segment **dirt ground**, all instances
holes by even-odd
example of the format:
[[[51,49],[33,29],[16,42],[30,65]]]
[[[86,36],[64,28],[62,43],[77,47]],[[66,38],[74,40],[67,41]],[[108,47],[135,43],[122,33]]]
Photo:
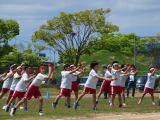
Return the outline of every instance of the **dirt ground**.
[[[45,117],[39,118],[33,118],[17,119],[18,120],[160,120],[160,112],[155,112],[157,113],[129,113],[113,114],[93,114],[93,116],[89,118],[85,117],[76,117],[70,118],[72,117],[66,118],[43,118]]]

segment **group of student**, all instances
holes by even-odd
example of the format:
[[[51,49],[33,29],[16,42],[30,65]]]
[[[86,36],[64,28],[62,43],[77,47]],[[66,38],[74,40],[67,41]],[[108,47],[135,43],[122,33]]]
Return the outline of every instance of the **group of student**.
[[[42,96],[40,91],[39,88],[43,80],[52,78],[53,74],[54,67],[50,64],[48,64],[48,75],[46,75],[46,66],[40,66],[38,72],[37,70],[33,70],[30,66],[24,63],[23,63],[19,66],[18,66],[15,64],[11,65],[9,71],[8,71],[4,73],[0,76],[1,79],[0,82],[4,82],[3,83],[2,89],[0,95],[0,100],[8,91],[9,93],[6,103],[6,105],[2,107],[4,108],[7,113],[9,111],[12,104],[14,104],[15,104],[14,106],[11,110],[10,115],[13,116],[16,112],[19,107],[24,103],[24,111],[28,111],[27,104],[27,100],[30,100],[34,95],[34,97],[39,99],[39,112],[38,110],[39,115],[43,115],[42,104],[43,106],[43,96]],[[19,100],[16,104],[15,103],[16,98],[20,99]]]
[[[125,84],[128,79],[127,96],[129,98],[129,92],[130,88],[134,88],[133,89],[132,97],[134,97],[135,89],[135,75],[139,72],[134,65],[126,64],[120,65],[118,61],[113,61],[111,65],[107,65],[104,67],[105,71],[105,75],[103,77],[99,72],[100,67],[98,62],[94,61],[90,64],[90,70],[89,75],[85,83],[84,88],[81,94],[79,96],[78,77],[87,71],[89,67],[86,67],[81,63],[77,65],[71,64],[65,64],[63,67],[63,71],[61,71],[62,80],[61,81],[60,90],[53,103],[51,107],[56,108],[61,97],[63,96],[66,98],[65,105],[67,108],[71,108],[71,94],[73,90],[75,97],[75,101],[73,107],[76,111],[82,98],[87,94],[92,94],[93,104],[92,109],[97,111],[97,105],[99,102],[100,97],[103,92],[107,92],[109,97],[109,106],[114,108],[115,104],[114,103],[116,95],[118,95],[119,107],[121,108],[126,107],[125,96]],[[15,103],[15,99],[19,97],[19,101],[16,104],[11,110],[10,115],[13,116],[16,112],[19,107],[24,103],[24,110],[27,111],[27,100],[31,100],[32,96],[39,99],[39,115],[43,115],[43,97],[40,92],[39,88],[42,83],[43,79],[51,79],[53,76],[54,67],[50,64],[48,64],[48,75],[47,73],[46,66],[40,66],[38,72],[36,71],[32,72],[32,69],[28,65],[23,63],[19,66],[15,65],[15,64],[11,66],[9,71],[1,75],[0,77],[3,82],[2,90],[0,94],[0,99],[9,91],[8,98],[4,107],[5,111],[8,112],[12,103]],[[155,74],[157,68],[151,67],[147,76],[147,83],[146,81],[144,92],[141,98],[138,102],[138,104],[141,104],[144,97],[148,92],[151,96],[152,100],[152,104],[155,105],[154,98],[154,88],[155,80],[160,77],[160,75]],[[97,96],[96,86],[99,79],[103,80],[100,90]]]

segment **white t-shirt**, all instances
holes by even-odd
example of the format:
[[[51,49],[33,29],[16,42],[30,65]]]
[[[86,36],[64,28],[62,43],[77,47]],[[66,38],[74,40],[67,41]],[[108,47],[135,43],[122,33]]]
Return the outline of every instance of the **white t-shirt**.
[[[26,87],[29,85],[30,81],[26,82],[25,80],[29,79],[30,77],[31,76],[26,73],[23,73],[23,74],[20,80],[17,84],[15,88],[15,91],[24,92],[26,92]]]
[[[124,72],[121,72],[120,79],[120,83],[122,87],[125,87],[126,79],[127,81],[128,76],[124,76]]]
[[[73,75],[69,73],[72,71],[63,71],[61,72],[62,78],[60,89],[61,88],[71,89],[72,76]]]
[[[47,76],[47,75],[40,73],[33,79],[33,80],[31,84],[32,85],[39,87],[42,83],[42,82]]]
[[[160,75],[154,74],[155,75],[151,75],[151,73],[148,73],[147,79],[147,83],[146,81],[145,87],[153,89],[155,84],[155,80],[160,77]]]
[[[5,88],[10,89],[13,79],[13,77],[6,79],[3,84],[2,88]],[[14,72],[10,71],[11,72],[7,73],[6,77]]]
[[[100,74],[98,73],[93,69],[92,69],[89,74],[88,78],[84,86],[89,88],[96,89],[96,85],[98,80],[99,79],[95,77]]]
[[[20,77],[18,80],[18,77],[22,76],[17,73],[15,73],[13,77],[13,80],[11,85],[10,90],[15,90],[15,88],[20,79]]]
[[[129,81],[134,81],[135,80],[134,77],[136,75],[130,75],[129,77]],[[131,70],[130,73],[135,73],[135,71],[133,70]]]
[[[104,77],[107,78],[112,78],[112,75],[110,71],[106,70]]]
[[[77,74],[81,73],[79,71],[75,71],[77,72],[72,73],[72,79],[71,77],[72,81],[73,82],[77,81],[77,77],[78,79]]]
[[[121,85],[120,82],[120,77],[121,73],[118,71],[114,69],[111,70],[112,77],[113,79],[117,79],[112,81],[111,82],[111,86],[120,86]]]

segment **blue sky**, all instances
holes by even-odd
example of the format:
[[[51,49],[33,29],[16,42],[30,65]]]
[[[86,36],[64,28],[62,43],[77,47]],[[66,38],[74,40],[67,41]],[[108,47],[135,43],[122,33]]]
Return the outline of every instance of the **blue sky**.
[[[38,30],[38,29],[41,24],[45,24],[47,20],[48,20],[55,16],[59,16],[59,12],[65,11],[63,12],[75,12],[87,9],[107,8],[111,8],[112,11],[106,16],[107,20],[120,27],[120,32],[123,33],[136,33],[137,35],[144,36],[152,36],[156,35],[156,33],[160,32],[160,0],[0,0],[0,18],[5,19],[13,19],[18,21],[20,25],[20,35],[16,37],[16,39],[11,41],[14,42],[22,42],[22,43],[31,41],[31,36],[33,35],[34,31]]]

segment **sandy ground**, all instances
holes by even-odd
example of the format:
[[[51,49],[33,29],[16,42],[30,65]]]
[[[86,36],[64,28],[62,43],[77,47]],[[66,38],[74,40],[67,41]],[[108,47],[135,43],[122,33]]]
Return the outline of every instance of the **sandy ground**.
[[[138,113],[129,113],[113,114],[93,114],[93,116],[89,118],[85,117],[76,117],[70,118],[72,117],[66,118],[43,118],[45,117],[41,118],[33,118],[17,119],[18,120],[160,120],[160,112],[155,112],[157,113],[140,113],[142,114]]]

